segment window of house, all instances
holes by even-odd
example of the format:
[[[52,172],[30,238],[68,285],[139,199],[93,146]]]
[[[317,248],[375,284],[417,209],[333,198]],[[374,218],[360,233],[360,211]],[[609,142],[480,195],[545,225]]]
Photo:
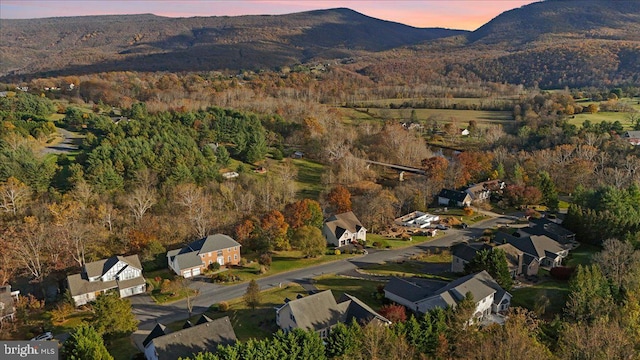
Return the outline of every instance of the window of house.
[[[218,256],[223,256],[223,251],[222,250],[218,250],[217,255]]]
[[[228,256],[227,262],[231,262],[231,256]]]
[[[210,265],[214,262],[212,260],[209,260],[208,264]]]
[[[238,259],[238,255],[236,254],[234,254],[234,260],[237,260]]]

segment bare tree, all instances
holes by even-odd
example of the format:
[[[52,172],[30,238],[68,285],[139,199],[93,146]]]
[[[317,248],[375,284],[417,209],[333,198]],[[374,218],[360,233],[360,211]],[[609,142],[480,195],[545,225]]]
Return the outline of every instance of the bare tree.
[[[46,233],[44,224],[40,223],[35,217],[25,217],[21,230],[21,240],[16,243],[16,255],[21,264],[26,270],[34,282],[41,282],[51,269],[48,265],[47,250],[47,245],[50,239]]]
[[[156,190],[148,186],[143,185],[134,189],[128,196],[125,201],[134,217],[135,221],[139,223],[142,219],[147,211],[154,205],[156,204],[157,199],[157,195]]]
[[[20,212],[28,200],[31,192],[29,187],[14,177],[9,177],[5,183],[0,184],[0,209],[15,216],[16,214]]]
[[[607,239],[603,244],[603,250],[593,256],[593,262],[599,265],[604,275],[619,289],[624,288],[627,290],[633,290],[637,288],[639,284],[640,272],[640,251],[635,250],[630,243],[621,241],[617,239]]]
[[[192,225],[195,232],[200,239],[206,236],[211,225],[211,205],[210,196],[201,188],[194,184],[184,184],[177,187],[175,195],[176,197],[175,202],[180,205],[186,208],[187,212],[187,216]]]

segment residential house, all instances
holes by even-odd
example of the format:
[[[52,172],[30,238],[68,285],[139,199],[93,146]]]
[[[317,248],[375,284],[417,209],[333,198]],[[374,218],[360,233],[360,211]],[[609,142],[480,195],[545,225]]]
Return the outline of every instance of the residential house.
[[[524,233],[527,235],[544,235],[556,241],[564,246],[577,246],[577,242],[575,238],[575,233],[561,226],[557,223],[547,218],[529,218],[529,227],[520,229],[519,232]]]
[[[451,272],[456,273],[460,273],[465,271],[465,265],[471,261],[475,257],[478,252],[486,249],[490,250],[492,247],[489,245],[483,243],[471,244],[464,243],[460,243],[455,245],[451,247],[452,258],[451,267]]]
[[[472,199],[470,195],[464,191],[459,191],[447,189],[442,189],[438,195],[438,204],[441,205],[450,206],[465,207],[471,205]]]
[[[426,287],[414,281],[393,277],[384,288],[386,298],[404,306],[420,315],[436,308],[454,307],[465,298],[467,293],[471,293],[476,304],[475,310],[470,322],[501,321],[499,317],[491,316],[505,311],[509,308],[512,295],[501,288],[493,278],[485,270],[479,273],[467,275],[434,290],[432,285]]]
[[[149,360],[157,360],[185,358],[190,357],[199,352],[216,352],[218,345],[231,345],[235,343],[237,339],[229,318],[229,316],[214,320],[202,315],[196,324],[191,326],[186,326],[182,329],[171,333],[166,326],[158,323],[143,342],[145,359]]]
[[[626,131],[623,136],[627,141],[633,145],[639,146],[640,144],[640,131]]]
[[[502,191],[505,187],[505,183],[500,180],[491,180],[472,185],[468,187],[464,190],[471,198],[473,202],[483,202],[489,200],[492,193]]]
[[[495,238],[495,242],[499,244],[510,244],[524,254],[523,261],[523,266],[529,266],[531,261],[537,261],[541,267],[550,268],[560,266],[562,261],[568,254],[568,249],[549,237],[542,235],[535,235],[516,237],[502,232],[498,232]]]
[[[110,290],[115,290],[119,293],[120,297],[125,297],[134,295],[144,293],[146,289],[146,282],[142,275],[142,267],[137,254],[124,257],[120,256],[114,256],[110,258],[85,264],[80,274],[71,275],[67,277],[68,288],[77,306],[83,305],[96,299],[98,295],[105,293]]]
[[[329,244],[339,247],[345,246],[353,242],[360,240],[366,241],[366,230],[353,212],[349,211],[341,214],[333,215],[325,221],[322,231],[324,237]]]
[[[186,278],[199,275],[209,266],[216,262],[222,266],[227,265],[238,265],[240,262],[240,249],[241,245],[229,236],[222,234],[215,234],[191,243],[180,249],[172,250],[167,252],[168,264],[171,269],[177,274]]]
[[[439,221],[439,216],[426,213],[418,211],[415,211],[395,219],[395,223],[402,226],[409,227],[427,228],[434,222]]]
[[[292,158],[297,159],[302,159],[304,157],[304,153],[300,151],[295,151],[291,156]]]
[[[7,321],[13,321],[14,319],[16,309],[15,307],[15,303],[18,299],[20,291],[19,290],[11,291],[11,285],[7,285],[0,287],[0,322]]]
[[[312,330],[316,332],[323,338],[328,336],[331,328],[339,323],[350,323],[355,319],[359,324],[364,325],[373,322],[384,324],[392,323],[358,299],[345,293],[337,303],[330,289],[318,293],[286,302],[282,305],[276,308],[276,323],[283,331],[290,331],[297,328],[305,330]]]
[[[537,261],[529,261],[529,265],[525,267],[524,264],[525,258],[525,254],[514,246],[510,244],[501,244],[493,247],[493,249],[499,249],[504,251],[507,261],[508,268],[512,278],[514,278],[523,274],[528,276],[532,275],[536,275],[538,271]]]
[[[472,244],[463,243],[455,245],[451,248],[452,252],[452,256],[451,271],[455,273],[460,273],[465,271],[465,265],[471,261],[479,251],[486,250],[492,251],[495,249],[499,249],[505,252],[506,257],[509,270],[512,277],[513,278],[522,274],[523,268],[524,255],[521,251],[509,244],[505,244],[494,246],[483,243],[478,243]],[[532,275],[537,274],[537,266],[534,273],[527,275]],[[524,268],[525,272],[529,270],[528,268]]]

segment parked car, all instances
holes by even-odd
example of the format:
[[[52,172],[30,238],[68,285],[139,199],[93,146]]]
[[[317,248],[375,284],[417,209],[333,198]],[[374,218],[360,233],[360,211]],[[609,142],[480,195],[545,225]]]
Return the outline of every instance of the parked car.
[[[460,226],[462,229],[466,229],[468,226],[469,225],[465,223],[461,223]]]
[[[436,229],[443,230],[448,230],[449,228],[448,226],[441,224],[437,224],[436,227]]]
[[[52,332],[46,332],[44,333],[39,335],[31,339],[31,341],[46,341],[51,340],[53,339],[53,335]]]

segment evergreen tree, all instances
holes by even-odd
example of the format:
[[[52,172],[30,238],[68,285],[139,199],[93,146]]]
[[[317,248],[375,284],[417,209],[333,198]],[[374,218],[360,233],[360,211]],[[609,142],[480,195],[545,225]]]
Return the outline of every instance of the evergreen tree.
[[[570,292],[569,299],[566,304],[565,313],[576,322],[585,321],[591,322],[599,318],[606,317],[610,312],[614,303],[608,280],[601,271],[598,265],[578,266],[577,270],[569,285]]]
[[[69,360],[83,360],[87,359],[98,360],[113,360],[113,357],[108,352],[100,335],[93,327],[86,325],[81,325],[73,330],[70,334],[69,338],[64,342],[61,351],[61,358]]]
[[[465,272],[469,274],[479,272],[486,270],[496,281],[502,288],[508,291],[511,289],[513,282],[509,271],[506,253],[500,249],[485,249],[476,253],[475,257],[470,262],[465,265]]]
[[[93,305],[94,317],[92,322],[97,332],[111,338],[129,334],[137,330],[137,326],[138,322],[132,312],[131,302],[128,299],[120,298],[117,293],[111,292],[111,293],[99,295]]]
[[[541,171],[538,176],[538,188],[542,193],[543,197],[543,201],[546,206],[553,211],[557,211],[559,205],[558,194],[556,190],[555,185],[549,174],[545,171]]]
[[[228,166],[230,162],[230,155],[228,151],[225,146],[221,145],[219,145],[216,151],[216,155],[218,163],[224,167]]]

